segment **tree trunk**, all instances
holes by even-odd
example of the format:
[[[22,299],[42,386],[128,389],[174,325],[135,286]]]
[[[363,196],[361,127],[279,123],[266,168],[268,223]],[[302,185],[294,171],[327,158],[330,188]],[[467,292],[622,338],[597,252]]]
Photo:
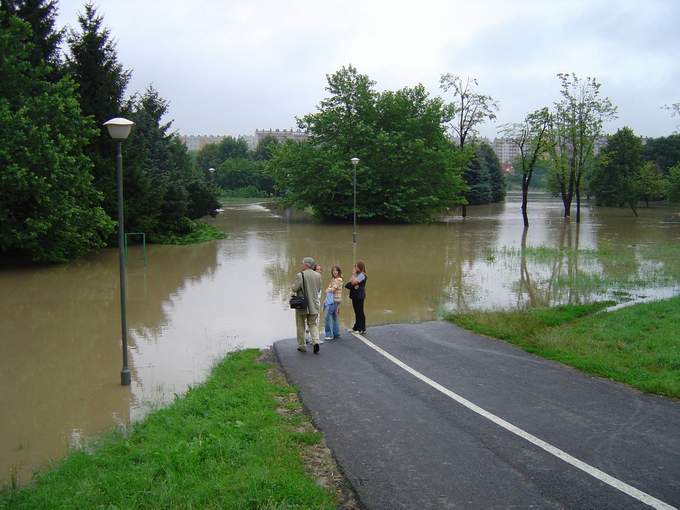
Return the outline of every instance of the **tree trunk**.
[[[528,183],[523,183],[522,190],[522,204],[521,208],[522,212],[524,226],[525,228],[529,226],[527,211],[528,195]]]
[[[466,218],[467,215],[466,204],[463,204],[462,207],[462,217],[465,218]]]
[[[634,204],[630,204],[631,209],[636,217],[638,217],[639,216],[637,212],[636,207]]]
[[[578,185],[575,191],[576,195],[576,221],[578,225],[580,222],[580,191]]]

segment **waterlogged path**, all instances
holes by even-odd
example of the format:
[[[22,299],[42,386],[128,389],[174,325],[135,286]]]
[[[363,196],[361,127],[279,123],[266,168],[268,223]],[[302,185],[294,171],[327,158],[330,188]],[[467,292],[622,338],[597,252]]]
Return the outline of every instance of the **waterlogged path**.
[[[668,509],[680,506],[680,402],[642,394],[623,386],[587,376],[565,366],[533,356],[503,342],[475,335],[442,321],[418,324],[372,327],[366,336],[345,334],[342,339],[324,343],[318,356],[296,352],[294,339],[275,343],[276,353],[292,382],[299,388],[304,403],[363,502],[369,509],[519,508],[620,510],[644,508]]]
[[[620,299],[670,295],[679,291],[680,270],[680,208],[641,208],[636,219],[628,209],[584,209],[582,226],[563,222],[561,202],[544,195],[531,196],[529,232],[523,236],[519,197],[511,194],[504,204],[468,207],[468,218],[427,225],[359,225],[356,249],[352,245],[352,225],[325,225],[277,214],[258,203],[230,205],[212,221],[230,236],[225,240],[190,246],[149,246],[146,266],[139,247],[131,247],[128,268],[128,315],[132,387],[119,387],[121,360],[117,250],[105,250],[69,264],[43,267],[0,267],[0,483],[14,476],[26,483],[33,471],[104,430],[139,419],[152,408],[169,402],[189,385],[202,381],[216,359],[239,347],[264,347],[281,338],[294,336],[294,319],[287,305],[289,286],[303,256],[314,255],[326,271],[337,262],[347,274],[356,258],[365,260],[370,277],[366,310],[369,325],[435,320],[443,311],[538,306],[589,301],[600,297]],[[344,327],[350,326],[351,308],[347,301],[341,314]]]

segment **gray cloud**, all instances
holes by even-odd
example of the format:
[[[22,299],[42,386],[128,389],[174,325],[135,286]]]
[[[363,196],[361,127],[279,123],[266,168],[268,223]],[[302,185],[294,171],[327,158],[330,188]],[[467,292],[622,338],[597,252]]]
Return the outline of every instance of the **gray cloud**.
[[[378,82],[378,89],[397,88],[421,82],[434,94],[438,94],[438,75],[448,72],[478,76],[481,90],[501,101],[498,123],[520,120],[526,112],[557,100],[559,89],[555,73],[563,71],[596,77],[603,83],[603,92],[619,106],[619,118],[608,129],[629,125],[642,135],[658,136],[670,133],[677,123],[659,106],[680,100],[680,64],[675,53],[680,45],[680,35],[675,26],[680,18],[680,3],[670,0],[565,2],[520,1],[450,2],[439,0],[412,2],[386,1],[329,3],[297,0],[282,3],[271,0],[232,2],[209,0],[190,2],[116,0],[98,2],[99,9],[117,41],[120,61],[134,72],[129,93],[141,90],[152,83],[170,103],[174,127],[183,133],[248,134],[258,127],[293,128],[295,118],[313,110],[325,93],[325,75],[350,62]],[[73,25],[83,3],[72,0],[60,1],[60,23]],[[496,126],[488,125],[481,132],[493,138]]]

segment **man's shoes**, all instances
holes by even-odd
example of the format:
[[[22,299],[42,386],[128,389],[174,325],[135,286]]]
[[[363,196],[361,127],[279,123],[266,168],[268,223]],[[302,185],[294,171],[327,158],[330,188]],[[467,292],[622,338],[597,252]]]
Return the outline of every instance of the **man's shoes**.
[[[335,337],[328,336],[325,336],[324,339],[325,340],[331,340]]]
[[[298,351],[303,352],[307,352],[307,351],[306,347],[300,346],[298,346],[297,349]]]
[[[319,344],[317,343],[315,343],[313,347],[313,350],[314,354],[318,354],[319,352]]]

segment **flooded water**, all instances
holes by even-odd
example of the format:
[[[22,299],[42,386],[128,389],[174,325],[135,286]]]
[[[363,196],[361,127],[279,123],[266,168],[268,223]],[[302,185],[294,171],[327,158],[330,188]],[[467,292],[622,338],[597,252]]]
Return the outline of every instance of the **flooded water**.
[[[626,209],[585,209],[581,226],[563,221],[560,202],[543,195],[533,196],[529,208],[531,227],[524,233],[516,194],[500,205],[469,207],[469,217],[438,224],[410,226],[358,225],[358,245],[352,246],[351,225],[324,225],[277,215],[261,204],[229,205],[213,222],[229,234],[229,239],[192,246],[148,246],[146,266],[140,247],[132,247],[129,258],[128,315],[132,387],[119,386],[121,358],[117,251],[109,249],[65,266],[0,270],[0,482],[14,477],[27,482],[32,472],[98,433],[139,418],[206,376],[213,362],[238,347],[265,347],[277,339],[295,336],[294,317],[287,305],[290,284],[303,256],[314,256],[323,266],[326,283],[330,266],[336,263],[349,275],[353,259],[365,260],[369,277],[366,306],[368,325],[429,320],[455,310],[520,308],[612,298],[618,301],[670,296],[680,291],[680,218],[677,208],[640,209],[637,219]],[[351,305],[346,301],[341,313],[344,328],[351,325]]]

